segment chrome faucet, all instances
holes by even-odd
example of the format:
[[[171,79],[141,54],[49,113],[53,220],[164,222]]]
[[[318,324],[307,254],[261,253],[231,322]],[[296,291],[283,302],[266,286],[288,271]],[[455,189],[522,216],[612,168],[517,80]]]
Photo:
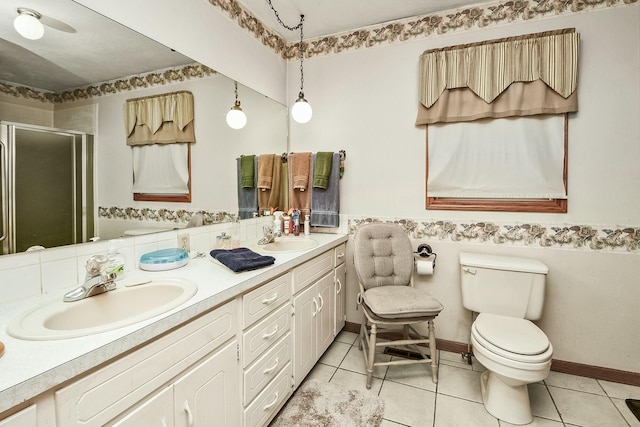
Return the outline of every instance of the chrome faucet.
[[[264,225],[263,228],[263,233],[264,237],[258,241],[258,245],[266,245],[266,244],[274,242],[276,237],[280,237],[281,233],[277,230],[275,230],[275,227],[270,225]]]
[[[116,282],[115,284],[116,273],[105,273],[109,263],[108,257],[104,255],[95,255],[88,259],[85,266],[87,271],[83,285],[68,292],[64,295],[63,302],[72,302],[77,301],[116,289]]]

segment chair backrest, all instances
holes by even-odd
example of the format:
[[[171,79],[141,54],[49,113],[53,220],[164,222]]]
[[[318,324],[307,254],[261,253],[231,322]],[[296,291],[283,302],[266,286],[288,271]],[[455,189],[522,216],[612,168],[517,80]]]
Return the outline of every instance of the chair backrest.
[[[361,285],[366,289],[379,286],[405,286],[410,285],[414,266],[414,259],[411,243],[404,230],[399,225],[379,223],[361,225],[354,237],[354,266]]]

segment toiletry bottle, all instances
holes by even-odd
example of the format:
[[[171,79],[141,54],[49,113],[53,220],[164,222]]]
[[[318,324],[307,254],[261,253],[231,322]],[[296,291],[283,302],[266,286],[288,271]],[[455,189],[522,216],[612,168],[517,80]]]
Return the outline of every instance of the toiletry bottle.
[[[294,236],[299,236],[300,226],[300,215],[298,210],[294,210],[293,216],[292,221],[293,219],[293,232]]]
[[[120,244],[123,244],[122,239],[114,239],[108,241],[108,252],[107,257],[109,261],[106,271],[106,273],[116,273],[116,280],[119,280],[123,278],[125,271],[126,264],[125,257],[118,251]]]
[[[305,215],[304,229],[304,233],[307,237],[308,236],[310,235],[310,230],[311,226],[310,221],[310,217],[309,215]]]
[[[290,218],[288,215],[284,215],[282,216],[283,220],[283,227],[284,235],[287,236],[289,235],[290,229]]]

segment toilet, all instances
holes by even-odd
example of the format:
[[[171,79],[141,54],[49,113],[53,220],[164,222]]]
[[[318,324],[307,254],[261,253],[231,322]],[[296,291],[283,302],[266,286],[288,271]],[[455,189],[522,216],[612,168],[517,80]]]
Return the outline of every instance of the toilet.
[[[544,380],[549,374],[553,348],[546,335],[532,321],[541,318],[544,300],[547,266],[541,262],[533,259],[472,253],[460,253],[459,260],[461,271],[461,290],[463,307],[478,314],[471,328],[471,344],[475,358],[487,369],[481,376],[481,389],[484,406],[491,415],[512,424],[523,425],[533,421],[527,385]]]

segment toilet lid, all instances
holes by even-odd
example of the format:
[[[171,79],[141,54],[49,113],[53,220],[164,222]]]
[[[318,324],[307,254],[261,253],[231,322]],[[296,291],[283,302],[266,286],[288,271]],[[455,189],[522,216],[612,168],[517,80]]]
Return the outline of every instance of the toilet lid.
[[[548,338],[537,326],[528,320],[486,313],[480,313],[474,323],[477,333],[488,342],[494,346],[511,353],[529,356],[542,354],[548,350],[550,345]]]

